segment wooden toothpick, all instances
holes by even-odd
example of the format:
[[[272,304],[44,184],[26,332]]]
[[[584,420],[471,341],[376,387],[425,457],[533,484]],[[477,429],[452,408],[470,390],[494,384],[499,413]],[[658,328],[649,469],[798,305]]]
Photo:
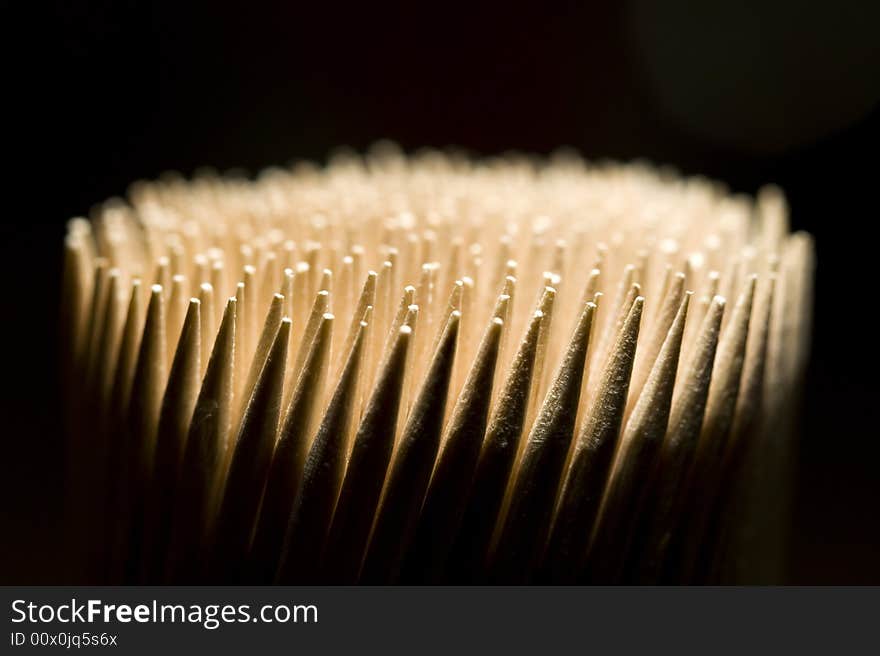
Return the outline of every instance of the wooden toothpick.
[[[792,454],[810,341],[815,243],[806,233],[792,233],[788,207],[779,188],[763,188],[755,199],[729,195],[712,180],[679,177],[644,164],[587,165],[574,157],[524,160],[511,155],[483,161],[431,152],[408,157],[380,149],[364,158],[350,155],[319,167],[303,164],[243,179],[202,172],[192,181],[176,175],[133,185],[127,197],[96,205],[90,219],[69,220],[63,250],[60,374],[65,393],[65,540],[70,572],[86,583],[357,583],[425,582],[694,583],[779,581],[793,488]]]

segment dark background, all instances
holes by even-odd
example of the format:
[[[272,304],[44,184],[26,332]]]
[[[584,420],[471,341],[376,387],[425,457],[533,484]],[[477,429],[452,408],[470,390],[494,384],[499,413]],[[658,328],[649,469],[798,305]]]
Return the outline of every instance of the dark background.
[[[880,583],[877,387],[867,370],[875,366],[876,187],[880,81],[880,4],[869,2],[690,2],[533,3],[529,6],[404,2],[388,4],[327,2],[162,3],[109,0],[35,4],[25,17],[3,5],[2,93],[4,192],[3,236],[2,377],[0,583],[56,583],[65,545],[56,532],[61,486],[61,440],[55,360],[61,245],[65,221],[107,197],[123,194],[128,183],[172,169],[189,174],[199,165],[254,170],[300,158],[323,159],[334,146],[366,147],[378,138],[392,138],[408,149],[455,144],[482,155],[516,149],[545,154],[562,145],[574,146],[590,158],[648,159],[723,180],[734,190],[752,193],[764,182],[776,182],[789,194],[793,226],[815,234],[818,252],[814,346],[801,436],[789,581],[800,583]]]

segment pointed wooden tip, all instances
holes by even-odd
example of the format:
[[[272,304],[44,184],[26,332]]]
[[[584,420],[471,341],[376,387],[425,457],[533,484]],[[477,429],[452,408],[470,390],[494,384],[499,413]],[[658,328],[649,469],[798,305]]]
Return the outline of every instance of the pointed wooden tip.
[[[538,308],[544,315],[548,315],[552,310],[552,306],[556,297],[556,288],[545,286],[542,292],[541,299],[540,297]]]
[[[675,321],[673,323],[674,326],[678,321],[680,314],[684,314],[686,318],[686,316],[691,300],[694,295],[694,291],[688,290],[684,292]]]
[[[235,329],[235,325],[238,301],[235,297],[230,297],[227,301],[224,311],[219,329],[214,344],[214,349],[210,355],[209,370],[212,368],[212,364],[215,359],[218,359],[218,366],[226,366],[219,364],[221,360],[229,359],[228,366],[231,366],[231,361],[234,341]],[[206,380],[208,375],[206,372]]]
[[[238,579],[243,560],[248,550],[277,434],[281,408],[284,376],[291,323],[288,318],[280,321],[270,349],[244,413],[229,465],[229,471],[217,519],[214,548],[209,563],[209,571],[216,580],[229,581]]]
[[[243,413],[260,376],[269,353],[275,340],[279,325],[282,319],[284,300],[283,296],[276,293],[273,297],[266,315],[262,330],[253,355],[242,392],[241,412]]]
[[[468,374],[458,398],[456,408],[450,421],[450,426],[454,426],[455,416],[459,404],[469,404],[475,395],[481,395],[487,392],[490,398],[493,383],[493,379],[504,321],[498,317],[493,317],[487,327],[479,344],[476,356],[470,366]]]
[[[366,322],[359,322],[352,345],[305,461],[300,489],[293,504],[284,542],[284,546],[276,580],[281,583],[299,582],[316,576],[330,525],[333,511],[342,482],[344,471],[350,424],[355,408],[359,373],[361,366]]]
[[[644,304],[645,300],[644,296],[637,296],[634,300],[630,310],[630,313],[627,322],[628,323],[632,321],[640,319]],[[634,288],[638,286],[635,284]]]
[[[468,491],[460,482],[472,478],[484,437],[503,325],[503,321],[496,317],[491,320],[481,340],[477,353],[444,431],[445,440],[428,487],[413,545],[406,567],[410,576],[421,579],[437,577],[451,549]]]
[[[587,303],[580,314],[551,387],[547,394],[530,430],[519,468],[511,485],[509,507],[499,535],[493,568],[495,578],[500,581],[527,581],[536,565],[548,535],[556,493],[573,435],[592,323],[596,307],[594,303]]]
[[[329,292],[332,290],[333,272],[329,269],[323,269],[319,287],[320,291],[325,291]]]
[[[644,385],[624,432],[626,440],[639,435],[644,439],[660,440],[665,432],[669,414],[669,409],[675,384],[680,352],[689,303],[693,292],[687,291],[679,304],[677,313]]]
[[[453,366],[461,316],[461,312],[455,309],[448,317],[428,367],[427,373],[407,419],[390,475],[386,482],[364,563],[363,582],[380,582],[395,581],[398,577],[403,558],[413,538],[419,514],[439,447],[442,423]]]
[[[357,325],[353,340],[345,359],[345,364],[340,378],[344,378],[349,375],[349,371],[359,366],[360,362],[360,356],[363,349],[365,331],[368,326],[366,321],[360,321]]]
[[[623,325],[606,361],[594,399],[578,440],[578,448],[584,448],[598,446],[598,440],[616,439],[616,435],[623,417],[638,340],[641,318],[644,305],[644,297],[638,295],[633,301]]]
[[[544,314],[539,310],[534,311],[521,341],[506,379],[491,422],[495,431],[514,426],[520,426],[515,432],[520,433],[524,422],[528,403],[528,394],[531,387],[534,364],[539,334]]]
[[[503,321],[507,316],[509,306],[511,298],[508,294],[501,294],[497,299],[492,313],[493,317]]]
[[[187,311],[184,318],[184,326],[192,320],[191,315],[199,316],[198,315],[201,304],[200,299],[195,297],[191,297],[188,302]]]

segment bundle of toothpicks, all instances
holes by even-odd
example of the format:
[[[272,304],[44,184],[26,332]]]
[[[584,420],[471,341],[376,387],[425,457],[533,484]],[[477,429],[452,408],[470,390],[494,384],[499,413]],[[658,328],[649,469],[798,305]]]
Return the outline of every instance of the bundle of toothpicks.
[[[590,164],[570,154],[544,159],[515,156],[475,161],[460,155],[428,152],[408,157],[386,144],[364,156],[338,155],[323,168],[308,164],[265,170],[253,179],[207,173],[132,184],[127,194],[69,222],[64,248],[62,335],[68,470],[64,551],[80,581],[88,583],[386,584],[391,583],[765,583],[783,577],[800,393],[809,353],[814,252],[810,235],[790,231],[786,201],[778,187],[764,187],[755,198],[729,194],[721,184],[639,164]]]

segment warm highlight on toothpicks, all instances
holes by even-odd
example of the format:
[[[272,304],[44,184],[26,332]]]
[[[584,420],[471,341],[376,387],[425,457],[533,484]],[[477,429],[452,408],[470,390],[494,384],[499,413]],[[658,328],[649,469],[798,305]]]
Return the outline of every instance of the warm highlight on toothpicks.
[[[634,583],[772,582],[782,574],[799,394],[809,349],[814,259],[811,237],[790,231],[782,192],[767,187],[752,201],[704,179],[680,178],[639,165],[590,165],[570,156],[543,161],[512,157],[478,162],[432,152],[409,159],[385,146],[365,158],[339,157],[326,166],[267,170],[254,180],[208,176],[134,184],[126,200],[107,201],[90,220],[73,219],[66,236],[63,319],[64,374],[69,432],[68,553],[85,583]]]

